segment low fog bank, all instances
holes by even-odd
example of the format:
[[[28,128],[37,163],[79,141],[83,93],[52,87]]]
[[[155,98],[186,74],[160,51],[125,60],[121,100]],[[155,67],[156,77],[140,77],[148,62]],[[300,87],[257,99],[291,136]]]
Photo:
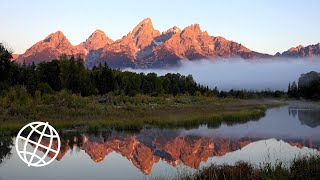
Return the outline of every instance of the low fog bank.
[[[276,59],[246,60],[239,58],[232,59],[228,59],[208,60],[207,59],[196,61],[188,61],[182,60],[179,67],[163,69],[124,69],[138,73],[142,72],[146,74],[151,72],[155,72],[159,75],[164,75],[168,73],[179,73],[185,75],[192,74],[196,82],[207,85],[213,89],[216,85],[221,90],[239,89],[254,90],[264,90],[268,89],[273,90],[287,90],[288,82],[297,81],[301,74],[311,71],[316,71],[320,72],[320,58],[281,59],[283,58]]]

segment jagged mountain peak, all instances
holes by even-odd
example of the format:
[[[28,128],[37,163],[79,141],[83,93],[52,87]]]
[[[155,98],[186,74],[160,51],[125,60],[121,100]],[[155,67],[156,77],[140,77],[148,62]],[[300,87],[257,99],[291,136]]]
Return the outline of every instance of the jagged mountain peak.
[[[291,47],[288,51],[292,52],[295,51],[299,51],[301,49],[305,47],[301,45],[299,45],[295,47]]]
[[[21,62],[31,63],[33,62],[38,63],[44,61],[51,61],[51,60],[59,58],[62,54],[80,56],[84,58],[86,54],[86,50],[83,47],[73,46],[62,32],[63,31],[58,31],[48,35],[44,40],[38,42],[28,49],[27,50],[24,54],[20,55],[16,60],[18,62],[23,63]]]
[[[85,42],[81,43],[85,49],[86,48],[88,51],[95,50],[96,50],[104,47],[105,45],[113,43],[113,40],[106,36],[105,32],[99,29],[98,29],[94,31]]]
[[[99,29],[97,29],[91,34],[105,34],[105,32]]]
[[[148,18],[143,19],[137,26],[149,25],[153,26],[153,23],[150,17],[146,17]]]
[[[48,35],[44,40],[50,40],[52,38],[60,38],[65,37],[65,36],[61,30],[59,30],[55,32]]]
[[[144,24],[148,23],[151,23],[152,25],[152,21],[150,17],[148,17],[144,19],[141,23],[146,23]]]
[[[176,26],[171,27],[173,28],[168,29],[168,30],[163,32],[162,34],[166,34],[171,33],[171,34],[180,33],[181,31],[181,29]]]
[[[188,26],[182,30],[181,34],[190,34],[190,33],[194,34],[198,34],[202,33],[201,29],[199,24],[192,24]]]
[[[283,52],[282,54],[278,53],[277,52],[276,56],[285,57],[306,57],[319,56],[320,54],[320,43],[317,43],[317,44],[306,46],[305,47],[301,45],[297,46],[298,47],[293,47],[288,50]]]
[[[160,35],[160,33],[159,31],[154,29],[152,22],[153,21],[149,18],[147,18],[142,21],[136,26],[134,28],[132,31],[131,36],[132,34],[132,39],[134,40],[136,45],[138,49],[143,49],[148,46],[153,42],[154,37],[156,37]]]
[[[59,31],[49,34],[42,42],[48,45],[49,46],[51,46],[57,48],[62,48],[66,47],[71,46],[71,44],[64,34],[59,29]]]
[[[137,25],[136,25],[132,31],[133,38],[135,38],[135,35],[136,37],[139,33],[143,33],[147,30],[152,32],[153,30],[154,32],[154,29],[152,21],[150,18],[147,18],[143,20]],[[144,32],[141,31],[145,30],[144,31]]]
[[[136,67],[140,68],[159,67],[166,67],[179,64],[178,62],[183,59],[185,60],[210,59],[220,57],[228,58],[229,57],[239,56],[245,59],[268,58],[272,57],[271,55],[259,53],[251,50],[241,44],[231,40],[228,40],[222,37],[209,35],[208,32],[201,29],[199,24],[192,24],[186,27],[182,30],[175,26],[161,33],[154,28],[151,18],[144,18],[138,25],[134,27],[132,31],[115,42],[106,36],[102,30],[98,29],[93,32],[88,39],[79,45],[73,46],[61,31],[55,32],[47,36],[44,40],[40,41],[34,45],[16,59],[17,62],[34,62],[49,61],[58,58],[61,54],[74,55],[79,55],[86,59],[88,67],[101,62],[106,62],[112,67],[117,68]],[[320,56],[320,43],[307,46],[300,46],[294,47],[282,53],[277,53],[275,57],[301,57]]]

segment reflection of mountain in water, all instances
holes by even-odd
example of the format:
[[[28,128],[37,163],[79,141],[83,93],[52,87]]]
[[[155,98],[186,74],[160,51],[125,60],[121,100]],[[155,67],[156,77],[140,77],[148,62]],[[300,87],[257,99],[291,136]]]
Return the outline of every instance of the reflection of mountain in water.
[[[318,126],[320,126],[320,110],[318,109],[290,109],[289,107],[289,115],[294,117],[298,117],[298,118],[302,125],[306,125],[310,127],[314,128]]]
[[[63,157],[69,150],[73,150],[74,147],[81,147],[81,141],[77,140],[80,139],[82,139],[82,136],[77,133],[71,133],[66,136],[64,133],[61,137],[60,137],[62,141],[61,142],[60,152],[56,158],[56,160],[60,161]],[[49,147],[50,143],[50,138],[42,138],[41,142],[40,143],[45,146],[48,147]],[[57,150],[58,149],[58,145],[57,141],[53,141],[52,145],[51,146],[50,145],[51,149]],[[47,155],[47,156],[51,158],[55,156],[55,153],[51,151],[49,151]],[[45,153],[48,151],[44,148],[40,147],[37,149]],[[38,142],[38,138],[40,137],[36,137],[33,141]],[[29,144],[34,147],[36,146],[33,144]]]
[[[115,132],[103,133],[97,136],[83,135],[81,138],[73,136],[62,138],[62,147],[59,155],[58,160],[62,159],[66,152],[76,147],[85,151],[91,158],[94,162],[101,162],[110,152],[115,152],[127,158],[137,168],[145,174],[150,174],[153,166],[156,163],[161,159],[171,165],[176,166],[181,163],[187,166],[198,170],[201,162],[206,162],[210,157],[217,156],[222,156],[230,152],[238,150],[259,139],[250,139],[246,138],[238,139],[234,139],[219,137],[186,136],[182,136],[176,131],[150,129],[152,130],[143,130],[138,134],[130,134]],[[320,142],[307,141],[301,140],[284,140],[289,144],[300,148],[307,147],[319,149]],[[45,145],[49,143],[45,139],[41,143]]]
[[[0,164],[2,163],[11,156],[11,151],[13,144],[13,139],[10,137],[1,137],[0,140]]]

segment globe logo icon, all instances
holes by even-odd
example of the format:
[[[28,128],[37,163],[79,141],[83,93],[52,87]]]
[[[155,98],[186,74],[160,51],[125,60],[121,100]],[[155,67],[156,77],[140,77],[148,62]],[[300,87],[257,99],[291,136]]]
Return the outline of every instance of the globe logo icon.
[[[39,167],[46,166],[55,160],[59,153],[61,144],[59,135],[55,129],[47,122],[33,122],[24,126],[19,132],[16,138],[15,144],[17,153],[23,162],[24,161],[28,166]],[[35,140],[31,138],[37,137],[38,138]],[[47,160],[49,156],[52,159]],[[37,154],[40,152],[42,153],[41,155]],[[34,149],[30,149],[31,146]]]

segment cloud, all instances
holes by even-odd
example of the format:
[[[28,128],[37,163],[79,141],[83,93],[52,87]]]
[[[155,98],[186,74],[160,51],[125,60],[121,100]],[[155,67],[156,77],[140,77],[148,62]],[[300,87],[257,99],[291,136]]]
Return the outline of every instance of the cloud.
[[[256,90],[263,90],[267,89],[276,90],[287,90],[288,82],[297,81],[301,74],[311,71],[316,71],[320,72],[320,57],[316,58],[296,58],[290,59],[286,58],[278,58],[254,60],[244,60],[240,58],[225,59],[209,60],[205,59],[196,61],[182,60],[179,67],[163,69],[124,69],[126,70],[140,73],[141,72],[145,73],[154,72],[160,75],[164,75],[168,73],[179,73],[185,75],[191,74],[197,82],[212,88],[216,86],[221,90],[239,89]]]

